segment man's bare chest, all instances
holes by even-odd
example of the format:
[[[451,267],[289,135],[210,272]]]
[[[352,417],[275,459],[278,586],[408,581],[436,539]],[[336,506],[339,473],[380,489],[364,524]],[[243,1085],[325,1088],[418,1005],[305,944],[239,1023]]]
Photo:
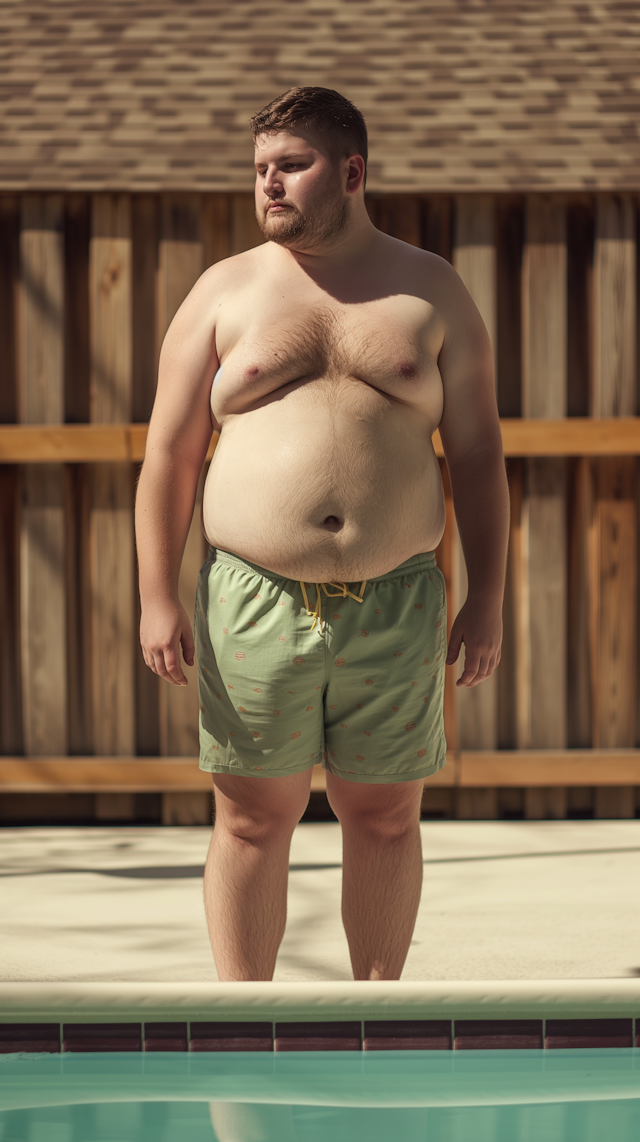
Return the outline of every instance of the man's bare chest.
[[[221,367],[213,386],[212,406],[218,419],[227,411],[239,411],[284,388],[318,380],[324,387],[355,379],[387,396],[430,410],[441,398],[441,380],[436,361],[442,341],[440,322],[432,307],[420,298],[400,296],[350,305],[329,304],[323,299],[297,299],[293,293],[279,297],[265,298],[255,297],[253,306],[222,307],[216,329],[216,344]]]

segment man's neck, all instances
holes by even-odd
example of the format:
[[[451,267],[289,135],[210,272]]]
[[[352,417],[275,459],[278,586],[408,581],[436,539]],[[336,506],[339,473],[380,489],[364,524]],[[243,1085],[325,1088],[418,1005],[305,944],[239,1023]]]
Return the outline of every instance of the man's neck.
[[[377,247],[382,236],[371,222],[364,206],[361,211],[355,212],[346,229],[334,241],[306,249],[297,249],[281,246],[283,254],[297,263],[302,269],[313,277],[329,275],[363,266]]]

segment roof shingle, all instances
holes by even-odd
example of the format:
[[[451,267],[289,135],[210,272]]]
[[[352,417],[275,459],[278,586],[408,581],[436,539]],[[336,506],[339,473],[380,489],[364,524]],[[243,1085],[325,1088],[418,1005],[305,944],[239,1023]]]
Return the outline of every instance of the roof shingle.
[[[1,8],[0,89],[0,189],[155,189],[250,190],[252,183],[251,145],[247,124],[248,116],[292,84],[333,86],[354,100],[368,120],[372,160],[368,188],[373,191],[435,191],[519,189],[640,188],[640,2],[538,0],[238,0],[221,6],[204,0],[108,0],[101,8],[82,0],[6,0]]]

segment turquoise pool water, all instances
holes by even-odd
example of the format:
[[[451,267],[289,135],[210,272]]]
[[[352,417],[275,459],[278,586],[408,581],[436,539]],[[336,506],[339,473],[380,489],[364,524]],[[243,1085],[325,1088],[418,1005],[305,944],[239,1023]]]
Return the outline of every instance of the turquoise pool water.
[[[319,1053],[283,1054],[108,1054],[0,1057],[0,1142],[366,1142],[630,1142],[640,1140],[640,1050],[624,1050]]]

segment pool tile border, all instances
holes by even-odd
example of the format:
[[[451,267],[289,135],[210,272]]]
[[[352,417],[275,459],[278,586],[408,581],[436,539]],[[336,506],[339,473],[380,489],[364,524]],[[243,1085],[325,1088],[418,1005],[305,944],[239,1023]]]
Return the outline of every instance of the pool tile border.
[[[640,1019],[622,1019],[532,1020],[435,1020],[295,1021],[286,1023],[210,1021],[179,1022],[54,1024],[0,1023],[0,1054],[28,1053],[33,1054],[116,1052],[256,1052],[434,1050],[442,1051],[505,1050],[607,1049],[640,1048]]]

